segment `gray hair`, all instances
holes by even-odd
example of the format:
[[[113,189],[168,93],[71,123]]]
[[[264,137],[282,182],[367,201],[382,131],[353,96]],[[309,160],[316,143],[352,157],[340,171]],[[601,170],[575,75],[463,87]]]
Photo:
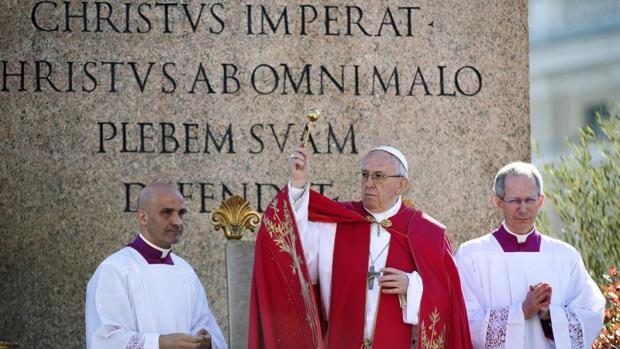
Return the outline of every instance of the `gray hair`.
[[[375,150],[371,150],[364,158],[364,159],[374,152],[382,152],[390,155],[390,158],[392,161],[396,170],[397,170],[397,175],[407,178],[408,178],[408,172],[401,161],[395,156],[387,151],[377,149]]]
[[[505,195],[505,178],[510,175],[521,176],[526,176],[535,180],[537,188],[537,195],[540,196],[543,192],[543,182],[541,174],[535,166],[529,163],[521,162],[513,162],[506,165],[499,170],[495,176],[493,190],[495,195],[501,199],[504,199]]]

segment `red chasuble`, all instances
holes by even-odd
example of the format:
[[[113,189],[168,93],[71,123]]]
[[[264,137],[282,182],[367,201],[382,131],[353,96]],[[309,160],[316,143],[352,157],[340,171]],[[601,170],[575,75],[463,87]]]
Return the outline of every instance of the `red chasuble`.
[[[251,294],[248,345],[248,349],[323,349],[323,343],[316,299],[309,275],[294,215],[294,210],[290,205],[288,198],[288,189],[286,188],[279,192],[264,212],[256,239]]]
[[[457,270],[452,258],[450,245],[444,233],[444,227],[421,212],[403,205],[397,214],[390,218],[392,226],[385,229],[392,235],[386,266],[404,270],[417,270],[421,277],[424,289],[421,302],[417,349],[471,349],[467,318]],[[328,349],[359,349],[363,343],[370,232],[370,222],[361,203],[337,203],[311,190],[309,213],[309,220],[314,221],[337,223],[333,262],[330,312],[328,321]],[[276,197],[264,217],[257,239],[250,314],[250,339],[249,348],[316,348],[321,346],[322,338],[319,332],[319,345],[315,346],[316,341],[298,338],[299,332],[313,333],[319,319],[305,322],[315,324],[296,331],[289,331],[292,320],[284,321],[290,326],[282,328],[272,318],[288,319],[295,317],[298,324],[303,322],[300,317],[307,313],[318,316],[315,298],[311,303],[311,312],[302,310],[303,303],[296,299],[304,297],[293,293],[303,287],[314,296],[314,290],[307,283],[308,275],[304,262],[302,269],[305,280],[300,283],[298,275],[285,263],[291,263],[284,258],[278,259],[278,242],[271,239],[267,222],[272,221],[276,215],[283,215],[283,210],[276,211],[272,208],[284,206],[292,213],[288,200],[288,192],[285,188]],[[412,326],[403,322],[401,309],[396,295],[380,294],[372,347],[376,349],[410,349],[412,341]],[[297,253],[303,256],[298,236],[295,241],[298,245]],[[290,213],[294,232],[297,235],[294,219]],[[268,313],[269,321],[263,321],[263,313]],[[271,252],[270,256],[265,255],[265,248]],[[263,300],[265,294],[269,295],[267,301]],[[281,283],[288,287],[276,287]]]

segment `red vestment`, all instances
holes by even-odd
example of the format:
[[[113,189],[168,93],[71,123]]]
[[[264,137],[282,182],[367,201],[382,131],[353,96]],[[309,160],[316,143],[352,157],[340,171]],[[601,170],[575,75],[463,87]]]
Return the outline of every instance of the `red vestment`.
[[[294,260],[289,252],[284,252],[278,239],[273,240],[273,224],[266,224],[281,216],[280,221],[287,221],[284,212],[288,210],[298,259],[303,258],[303,251],[288,198],[288,190],[284,189],[276,197],[265,213],[257,239],[251,298],[249,348],[322,348],[323,336],[315,330],[319,323],[315,292],[309,284],[308,272],[304,261],[301,275],[291,265]],[[392,226],[385,229],[392,235],[386,266],[404,270],[416,270],[421,277],[424,289],[421,300],[417,349],[470,349],[471,345],[467,319],[457,271],[443,226],[421,212],[403,205],[397,214],[391,217]],[[337,203],[311,190],[308,220],[337,223],[332,274],[332,285],[328,325],[328,349],[359,349],[363,342],[365,308],[371,221],[361,203]],[[412,326],[403,322],[397,295],[380,294],[372,347],[376,349],[410,349],[412,340]],[[307,288],[306,293],[314,297],[309,304],[300,293],[300,288]],[[304,327],[292,330],[296,326]]]

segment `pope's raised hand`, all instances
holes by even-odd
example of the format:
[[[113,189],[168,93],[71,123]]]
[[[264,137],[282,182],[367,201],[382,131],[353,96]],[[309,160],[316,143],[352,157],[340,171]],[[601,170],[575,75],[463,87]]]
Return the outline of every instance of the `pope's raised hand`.
[[[298,145],[289,157],[289,181],[292,186],[296,188],[303,188],[309,180],[309,171],[310,169],[309,158],[307,150],[303,145]]]

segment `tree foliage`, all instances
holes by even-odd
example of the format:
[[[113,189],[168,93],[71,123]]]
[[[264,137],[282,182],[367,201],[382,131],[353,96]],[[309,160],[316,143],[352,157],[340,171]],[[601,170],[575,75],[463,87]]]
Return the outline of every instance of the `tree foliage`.
[[[580,253],[590,273],[599,283],[603,281],[603,275],[611,265],[617,265],[620,261],[620,104],[611,115],[597,116],[597,122],[602,132],[598,136],[590,126],[579,130],[579,138],[577,142],[565,140],[572,154],[560,158],[560,161],[543,165],[543,174],[546,183],[545,192],[546,197],[558,213],[564,225],[562,231],[554,235],[574,246]]]

